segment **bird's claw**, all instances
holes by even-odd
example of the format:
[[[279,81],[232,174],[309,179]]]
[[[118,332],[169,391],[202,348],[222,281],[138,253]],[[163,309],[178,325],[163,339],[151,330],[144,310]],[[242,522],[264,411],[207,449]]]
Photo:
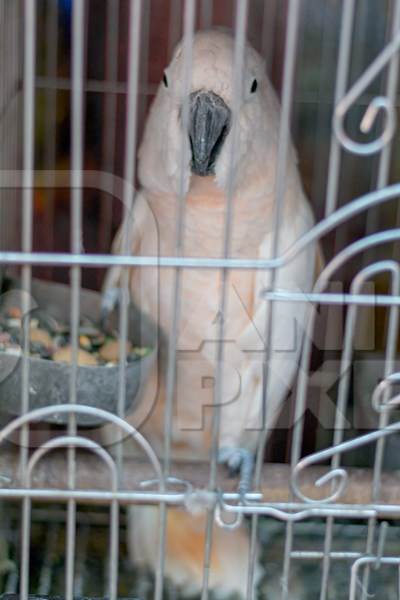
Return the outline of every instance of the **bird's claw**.
[[[105,331],[108,329],[110,316],[119,304],[120,292],[119,288],[115,287],[111,287],[106,290],[103,294],[101,300],[100,321],[102,329]]]
[[[218,462],[227,466],[230,476],[233,476],[239,474],[240,479],[239,480],[238,491],[241,496],[245,496],[250,490],[252,486],[252,482],[254,466],[254,454],[250,451],[244,448],[238,448],[222,447],[219,451],[218,458]]]

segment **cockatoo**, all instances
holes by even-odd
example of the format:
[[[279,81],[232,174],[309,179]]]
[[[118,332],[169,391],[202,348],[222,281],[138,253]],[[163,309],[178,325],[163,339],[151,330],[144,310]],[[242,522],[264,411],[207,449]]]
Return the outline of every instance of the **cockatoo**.
[[[181,187],[185,194],[182,239],[184,257],[222,258],[228,190],[233,190],[230,258],[249,259],[269,259],[274,251],[274,235],[278,236],[278,254],[282,254],[314,225],[313,215],[302,188],[293,147],[289,148],[279,231],[274,231],[278,137],[280,118],[279,104],[260,55],[249,45],[245,46],[242,97],[238,110],[233,114],[234,39],[226,32],[211,30],[195,34],[189,98],[184,96],[182,44],[178,46],[160,84],[148,117],[140,150],[138,172],[140,185],[129,224],[131,251],[134,255],[172,256],[176,254],[177,225]],[[227,278],[225,313],[220,315],[222,276],[219,269],[195,269],[181,271],[179,320],[177,330],[177,370],[171,438],[173,455],[190,459],[209,458],[211,410],[218,343],[224,343],[223,364],[221,371],[221,413],[219,437],[219,460],[231,470],[239,470],[250,464],[263,422],[263,387],[262,362],[265,343],[266,320],[270,309],[262,293],[272,285],[272,270],[230,270]],[[272,429],[297,372],[303,325],[307,317],[307,304],[282,302],[274,304],[268,370],[266,428]],[[205,530],[205,516],[195,517],[180,509],[168,509],[165,573],[186,594],[200,592],[202,585]],[[215,526],[209,586],[222,596],[232,591],[246,597],[249,544],[245,526],[231,531]],[[158,269],[146,267],[131,269],[130,291],[133,301],[160,326],[166,341],[172,333],[175,272],[169,268]],[[162,363],[149,381],[140,408],[130,419],[150,441],[157,452],[162,453],[166,381],[166,365]],[[135,563],[155,568],[157,555],[157,508],[140,506],[131,510],[130,546]],[[275,287],[305,293],[311,291],[314,282],[317,248],[311,244],[276,272]],[[115,266],[107,273],[104,289],[104,309],[109,310],[121,277],[121,269]],[[190,103],[187,127],[183,128],[182,109],[185,101]],[[189,151],[184,165],[182,159],[182,141],[187,136]],[[121,253],[121,230],[114,241],[113,252]],[[237,126],[233,151],[233,121],[236,117]],[[221,317],[224,321],[223,340],[219,339]]]

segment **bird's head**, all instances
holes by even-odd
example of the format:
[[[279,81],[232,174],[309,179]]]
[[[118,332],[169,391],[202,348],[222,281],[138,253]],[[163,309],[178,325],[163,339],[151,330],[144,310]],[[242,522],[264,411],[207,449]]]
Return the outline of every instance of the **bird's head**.
[[[218,30],[212,30],[197,33],[194,38],[190,90],[184,89],[184,53],[183,44],[178,45],[171,62],[165,71],[149,115],[140,152],[139,175],[142,185],[151,191],[166,193],[178,193],[181,185],[181,168],[183,172],[184,193],[188,191],[192,175],[213,177],[218,187],[224,191],[228,190],[229,177],[234,177],[235,186],[265,179],[270,169],[274,169],[279,119],[279,109],[273,89],[266,75],[264,62],[258,53],[249,45],[245,47],[242,77],[242,93],[239,102],[234,100],[234,65],[235,43],[233,36]],[[186,160],[182,163],[182,145],[187,142]],[[186,122],[183,115],[186,101],[188,109]],[[234,119],[236,124],[236,132],[234,136]]]

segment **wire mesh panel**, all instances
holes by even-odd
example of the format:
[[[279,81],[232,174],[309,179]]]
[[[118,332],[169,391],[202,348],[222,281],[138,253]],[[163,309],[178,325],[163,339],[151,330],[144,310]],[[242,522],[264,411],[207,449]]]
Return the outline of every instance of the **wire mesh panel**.
[[[398,79],[400,36],[400,1],[336,2],[315,0],[259,1],[25,0],[0,2],[1,55],[0,60],[0,275],[2,290],[0,309],[0,517],[0,581],[4,594],[32,595],[130,597],[229,596],[272,598],[399,598],[398,519],[398,311],[400,306],[397,146]],[[102,296],[84,288],[99,289],[107,269]],[[265,72],[279,91],[277,100]],[[217,25],[213,33],[195,33]]]

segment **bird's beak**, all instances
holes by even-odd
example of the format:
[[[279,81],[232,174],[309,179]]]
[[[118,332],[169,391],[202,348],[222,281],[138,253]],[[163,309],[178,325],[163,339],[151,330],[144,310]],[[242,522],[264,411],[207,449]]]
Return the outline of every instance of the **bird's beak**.
[[[199,91],[191,94],[190,101],[189,135],[192,153],[192,161],[191,168],[193,174],[204,176],[215,174],[215,164],[225,139],[229,131],[231,123],[231,111],[222,98],[216,94],[210,91]]]

